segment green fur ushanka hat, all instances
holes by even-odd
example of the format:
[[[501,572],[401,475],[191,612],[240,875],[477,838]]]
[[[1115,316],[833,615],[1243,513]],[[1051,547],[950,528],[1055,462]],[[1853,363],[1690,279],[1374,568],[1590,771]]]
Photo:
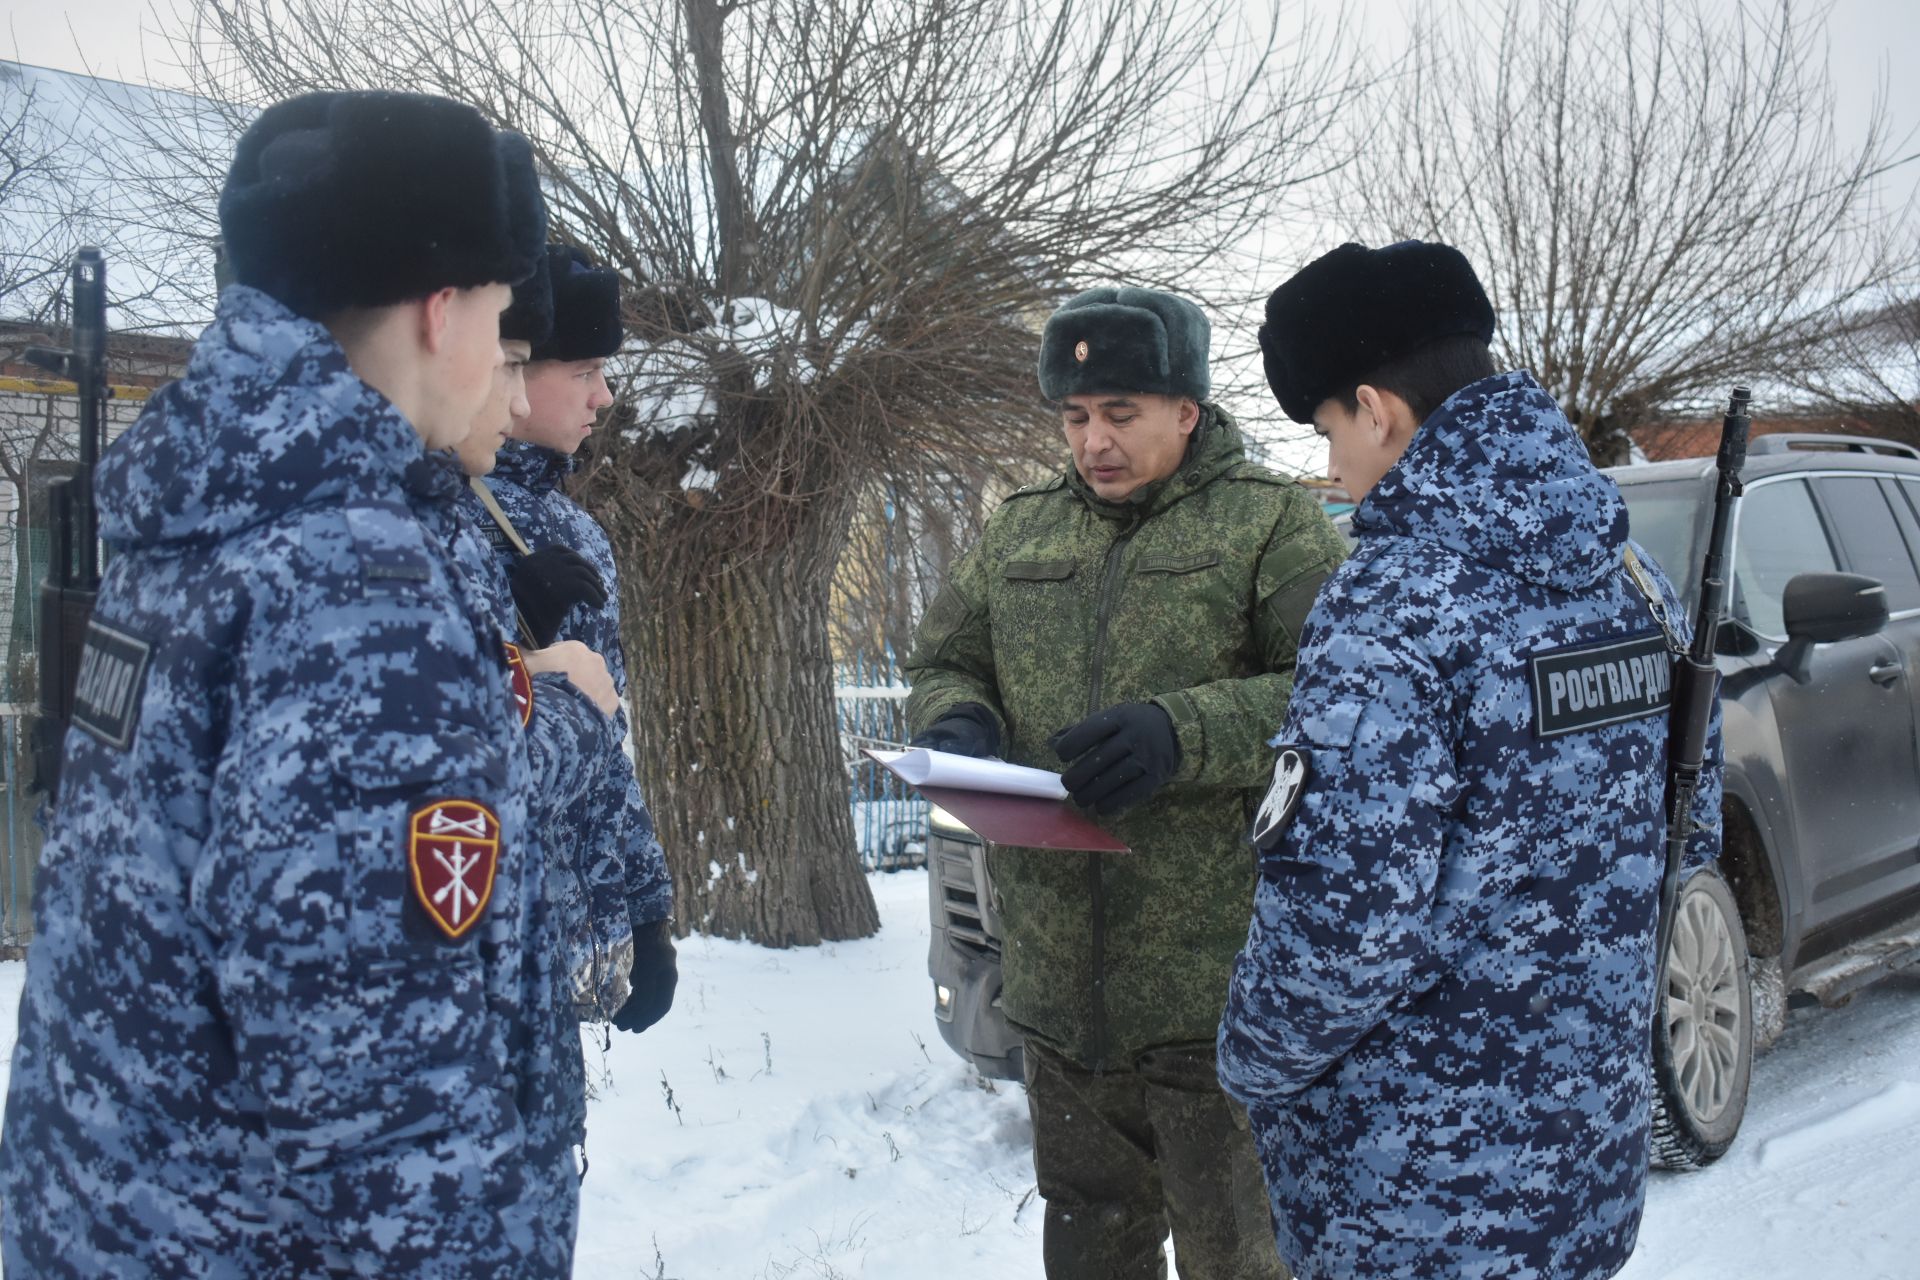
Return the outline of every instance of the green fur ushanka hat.
[[[1204,400],[1210,391],[1208,359],[1211,326],[1202,311],[1189,301],[1160,291],[1128,287],[1100,287],[1077,295],[1048,318],[1043,335],[1038,372],[1043,395],[1055,402],[1077,394],[1124,393],[1158,394]]]

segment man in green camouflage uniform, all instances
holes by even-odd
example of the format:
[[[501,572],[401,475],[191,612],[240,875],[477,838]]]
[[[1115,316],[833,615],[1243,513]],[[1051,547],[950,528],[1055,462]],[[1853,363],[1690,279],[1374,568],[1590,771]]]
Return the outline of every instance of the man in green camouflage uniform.
[[[1164,1242],[1170,1226],[1183,1280],[1281,1277],[1261,1174],[1242,1112],[1217,1087],[1212,1050],[1234,957],[1245,940],[1257,870],[1247,828],[1274,766],[1266,738],[1284,718],[1299,631],[1318,589],[1343,557],[1342,542],[1312,497],[1292,482],[1246,461],[1237,425],[1208,400],[1208,322],[1193,304],[1156,291],[1103,288],[1076,297],[1048,320],[1039,363],[1042,391],[1059,405],[1075,468],[1007,499],[927,613],[908,664],[916,744],[1064,771],[1067,790],[1133,850],[1122,855],[993,848],[988,865],[1005,934],[1003,1007],[1023,1035],[1039,1190],[1047,1201],[1044,1249],[1048,1277],[1117,1280],[1165,1276]]]

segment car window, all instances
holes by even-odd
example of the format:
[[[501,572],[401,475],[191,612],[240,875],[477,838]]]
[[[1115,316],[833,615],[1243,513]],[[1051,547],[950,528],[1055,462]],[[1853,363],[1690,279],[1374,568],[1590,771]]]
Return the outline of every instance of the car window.
[[[1907,501],[1912,508],[1917,519],[1920,519],[1920,479],[1901,479],[1896,486],[1900,493],[1904,495]],[[1920,547],[1916,547],[1916,552],[1920,554]]]
[[[1870,477],[1824,477],[1814,480],[1815,491],[1845,555],[1847,571],[1868,575],[1881,581],[1886,588],[1888,609],[1893,613],[1920,607],[1920,576],[1901,529],[1877,479]]]
[[[1698,558],[1694,546],[1703,509],[1712,491],[1695,480],[1669,481],[1623,483],[1620,490],[1629,510],[1630,536],[1651,554],[1684,599],[1692,600],[1692,574],[1696,571]]]
[[[1796,480],[1757,485],[1743,498],[1738,519],[1735,561],[1736,612],[1754,630],[1773,639],[1785,637],[1782,601],[1787,582],[1801,573],[1835,571],[1838,566],[1806,483]]]
[[[1907,479],[1901,480],[1888,479],[1883,481],[1883,488],[1906,537],[1910,553],[1920,562],[1920,480]]]

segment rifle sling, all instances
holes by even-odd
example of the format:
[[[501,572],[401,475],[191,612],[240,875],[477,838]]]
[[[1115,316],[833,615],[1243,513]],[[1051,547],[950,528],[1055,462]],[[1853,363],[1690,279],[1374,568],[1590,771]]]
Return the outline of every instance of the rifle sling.
[[[1623,559],[1627,574],[1647,603],[1650,613],[1664,635],[1669,651],[1676,657],[1684,656],[1687,650],[1674,631],[1669,621],[1664,599],[1630,543],[1623,546]]]
[[[496,525],[506,537],[517,553],[523,557],[531,554],[531,550],[499,504],[482,478],[475,476],[469,478],[469,485]]]
[[[473,476],[468,478],[470,487],[496,525],[505,536],[517,555],[524,557],[532,555],[530,549],[481,477]],[[520,635],[530,649],[537,647],[531,627],[515,605],[515,619]]]

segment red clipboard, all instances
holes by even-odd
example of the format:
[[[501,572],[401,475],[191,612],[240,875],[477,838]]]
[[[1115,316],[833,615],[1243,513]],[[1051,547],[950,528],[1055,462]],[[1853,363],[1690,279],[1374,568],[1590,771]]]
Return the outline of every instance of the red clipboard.
[[[1131,848],[1078,812],[1065,801],[969,789],[911,784],[921,796],[952,815],[987,842],[1013,847],[1086,852],[1131,852]],[[901,776],[870,750],[863,752],[897,776]]]

